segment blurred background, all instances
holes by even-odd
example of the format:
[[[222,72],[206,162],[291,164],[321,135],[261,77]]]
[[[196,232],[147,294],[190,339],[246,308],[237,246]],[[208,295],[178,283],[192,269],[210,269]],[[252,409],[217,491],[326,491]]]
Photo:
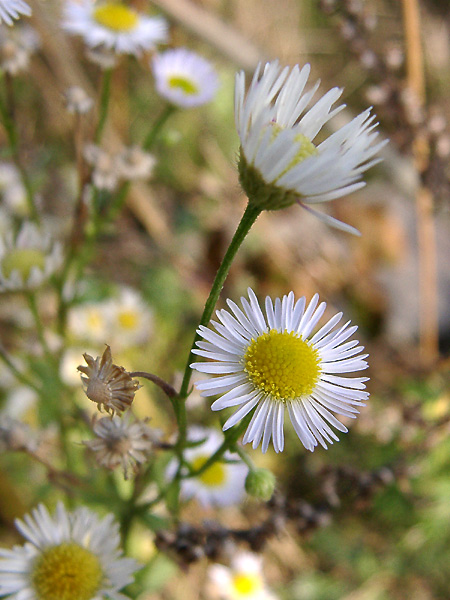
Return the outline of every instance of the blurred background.
[[[250,285],[259,297],[280,296],[293,290],[297,297],[320,293],[330,315],[341,310],[359,326],[358,336],[370,353],[370,402],[340,441],[326,451],[320,447],[312,454],[304,450],[290,428],[284,453],[250,451],[254,461],[277,474],[277,493],[267,505],[247,500],[238,508],[200,511],[194,502],[185,508],[181,519],[196,527],[211,518],[232,529],[252,529],[276,517],[282,525],[241,547],[263,551],[265,576],[275,594],[285,600],[447,600],[450,596],[450,401],[449,388],[450,304],[449,168],[450,14],[447,0],[423,0],[419,3],[423,86],[417,78],[417,45],[409,28],[414,3],[376,0],[156,0],[151,9],[165,14],[171,25],[171,45],[191,47],[208,58],[219,71],[221,87],[213,103],[202,108],[177,112],[169,121],[154,150],[158,162],[151,182],[131,186],[124,211],[101,237],[85,273],[83,301],[96,303],[125,286],[138,290],[152,314],[151,332],[142,344],[111,347],[128,370],[146,369],[177,385],[212,280],[247,202],[238,184],[236,162],[238,143],[233,114],[234,73],[243,68],[250,76],[259,60],[278,58],[281,64],[312,64],[311,81],[321,78],[320,94],[335,86],[342,87],[346,108],[330,125],[340,126],[368,106],[375,106],[381,138],[391,139],[383,151],[384,161],[366,175],[367,186],[350,197],[328,203],[327,212],[362,231],[361,239],[329,228],[298,207],[261,215],[240,250],[225,285],[220,306],[230,297],[236,301]],[[98,71],[84,57],[83,44],[60,30],[60,1],[35,2],[29,24],[36,30],[40,43],[29,70],[15,80],[23,157],[39,187],[41,204],[60,238],[68,237],[75,200],[73,121],[67,117],[62,98],[69,85],[80,85],[94,98],[98,92]],[[141,139],[164,106],[153,88],[147,58],[123,60],[113,73],[111,111],[104,142],[110,150]],[[143,554],[153,567],[147,571],[143,599],[201,599],[208,559],[197,559],[172,547],[159,553],[148,532],[136,531],[130,553]],[[53,498],[52,483],[44,466],[29,463],[21,453],[0,454],[0,532],[3,546],[16,541],[11,521],[41,499]],[[0,296],[0,333],[3,345],[20,355],[24,337],[34,344],[25,303],[13,293]],[[169,435],[174,429],[170,409],[155,389],[147,387],[140,393],[137,413]],[[80,404],[84,402],[75,369],[84,351],[101,354],[104,341],[72,338],[76,358],[70,364],[67,386]],[[15,406],[33,422],[32,402],[6,374],[1,373],[2,408]],[[189,419],[217,427],[217,417],[195,392],[189,399]],[[51,293],[41,301],[50,322],[54,308]],[[132,4],[146,11],[149,3],[139,0]]]

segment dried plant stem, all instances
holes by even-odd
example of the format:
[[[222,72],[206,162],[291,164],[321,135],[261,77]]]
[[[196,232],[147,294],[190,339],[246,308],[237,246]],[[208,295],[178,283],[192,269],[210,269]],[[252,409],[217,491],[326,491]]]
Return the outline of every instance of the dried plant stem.
[[[418,130],[413,145],[414,162],[420,178],[420,184],[416,195],[417,231],[419,258],[419,297],[420,331],[420,355],[423,362],[428,363],[435,361],[438,356],[438,305],[436,251],[435,246],[435,230],[433,214],[433,197],[431,191],[423,182],[423,175],[428,165],[429,145],[425,135]],[[407,67],[407,84],[421,108],[425,105],[425,83],[420,25],[420,16],[418,0],[403,0],[403,5]]]

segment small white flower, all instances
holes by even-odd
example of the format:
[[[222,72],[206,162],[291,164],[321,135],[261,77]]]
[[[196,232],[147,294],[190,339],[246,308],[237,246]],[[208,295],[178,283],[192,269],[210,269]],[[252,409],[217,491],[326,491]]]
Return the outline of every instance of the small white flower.
[[[365,377],[348,378],[341,375],[367,369],[366,356],[359,353],[364,349],[355,341],[346,341],[357,330],[356,326],[349,327],[349,322],[332,331],[342,318],[342,313],[335,314],[317,333],[311,335],[327,306],[323,301],[319,306],[317,293],[307,307],[304,296],[295,303],[293,292],[274,302],[267,296],[265,304],[266,316],[262,311],[253,291],[248,288],[249,300],[241,298],[243,311],[231,300],[226,301],[233,314],[226,310],[218,310],[216,314],[220,322],[210,321],[218,333],[201,326],[197,332],[207,341],[199,341],[195,353],[216,362],[193,363],[192,368],[217,375],[214,379],[197,383],[204,396],[222,395],[212,405],[212,410],[220,410],[229,407],[240,407],[224,424],[224,431],[234,425],[255,409],[242,443],[253,442],[253,449],[262,441],[262,450],[266,453],[271,437],[276,453],[284,449],[283,423],[286,408],[299,439],[308,450],[313,451],[318,442],[325,448],[339,439],[328,424],[343,432],[348,430],[332,413],[354,418],[358,406],[362,406],[369,394],[365,390]]]
[[[92,0],[68,0],[65,9],[65,17],[62,25],[69,33],[82,36],[89,47],[101,46],[113,50],[118,54],[127,54],[140,55],[142,51],[153,50],[157,44],[166,43],[168,35],[168,27],[166,21],[161,17],[149,17],[138,12],[124,2],[116,1],[96,2]]]
[[[377,136],[375,118],[369,108],[316,146],[313,141],[327,122],[345,106],[332,107],[342,94],[342,89],[334,88],[330,90],[314,104],[309,106],[318,87],[318,81],[309,92],[304,93],[310,70],[308,63],[300,70],[297,64],[293,69],[283,68],[276,61],[257,68],[247,93],[245,91],[245,72],[237,73],[235,92],[235,119],[241,145],[239,166],[240,182],[251,203],[263,210],[278,210],[296,202],[332,226],[354,233],[359,233],[353,228],[306,206],[339,198],[363,187],[365,183],[361,181],[363,173],[381,160],[374,157],[387,141],[374,143]]]
[[[85,114],[91,110],[94,104],[94,102],[92,98],[88,96],[84,89],[78,86],[72,86],[65,91],[66,107],[69,113],[76,114]]]
[[[144,301],[141,295],[134,289],[127,287],[122,287],[119,292],[118,296],[110,300],[107,305],[107,309],[109,324],[109,340],[111,340],[111,345],[116,348],[125,348],[146,343],[149,339],[151,335],[153,327],[153,315],[151,309]]]
[[[6,162],[0,162],[0,192],[3,203],[8,212],[17,216],[24,217],[29,214],[29,206],[27,200],[27,193],[20,176],[20,174],[17,168],[14,164]]]
[[[54,517],[50,516],[46,508],[41,504],[22,520],[16,520],[16,527],[27,541],[23,546],[14,546],[12,550],[0,549],[0,596],[7,596],[12,600],[26,599],[31,600],[43,599],[48,600],[100,600],[104,598],[115,600],[126,600],[119,590],[133,581],[133,574],[139,567],[133,559],[123,557],[120,548],[119,528],[111,513],[101,519],[95,514],[83,506],[70,513],[59,502]]]
[[[214,564],[209,568],[207,573],[208,581],[208,588],[211,596],[223,600],[276,600],[276,597],[267,589],[263,573],[262,559],[258,556],[247,552],[240,552],[233,557],[230,567],[218,564]]]
[[[239,503],[245,494],[245,480],[248,470],[246,466],[239,462],[233,463],[218,461],[198,476],[182,479],[181,484],[181,495],[187,499],[194,497],[203,507],[220,506],[228,506]],[[216,430],[194,426],[188,430],[188,440],[192,442],[205,440],[202,444],[186,449],[184,456],[191,469],[195,471],[200,469],[221,445],[223,441],[222,435]],[[173,460],[168,465],[166,475],[168,479],[172,479],[178,468],[177,460]],[[223,455],[225,460],[239,460],[237,455],[227,452]]]
[[[149,178],[152,174],[156,161],[154,156],[144,151],[136,145],[125,149],[116,156],[116,164],[120,177],[126,180],[144,180]]]
[[[112,470],[121,466],[124,472],[125,479],[127,479],[129,469],[136,469],[138,463],[143,463],[147,460],[158,437],[156,431],[150,428],[145,422],[132,418],[128,412],[122,416],[104,417],[98,420],[94,420],[93,430],[97,437],[96,439],[82,442],[95,454],[96,461],[99,465]]]
[[[21,14],[24,15],[29,16],[33,13],[30,7],[24,0],[0,0],[0,23],[4,22],[9,26],[13,25],[13,19],[19,19]]]
[[[208,61],[194,52],[182,48],[178,48],[155,55],[152,60],[152,67],[155,79],[156,88],[159,94],[173,104],[183,108],[197,107],[211,101],[216,93],[219,84],[216,71]]]
[[[11,290],[32,289],[38,287],[58,269],[62,262],[62,252],[61,245],[57,242],[53,242],[49,235],[30,222],[25,222],[16,236],[9,232],[0,240],[0,290]]]
[[[69,332],[79,340],[85,341],[91,344],[103,344],[107,342],[111,334],[108,301],[102,301],[98,302],[89,302],[74,306],[70,309],[68,317],[68,326]]]
[[[39,38],[37,33],[32,27],[26,26],[7,28],[2,26],[0,29],[0,69],[14,76],[28,69],[31,55],[36,51],[39,46]]]
[[[85,146],[84,151],[84,156],[88,164],[92,166],[92,182],[99,190],[114,191],[119,181],[119,175],[114,155],[102,149],[97,145],[90,143]]]

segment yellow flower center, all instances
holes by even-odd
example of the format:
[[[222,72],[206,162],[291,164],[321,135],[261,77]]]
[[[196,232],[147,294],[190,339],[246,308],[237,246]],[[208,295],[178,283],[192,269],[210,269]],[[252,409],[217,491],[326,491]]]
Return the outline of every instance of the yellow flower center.
[[[43,552],[35,562],[32,574],[33,587],[39,600],[89,600],[97,594],[103,577],[103,573],[99,559],[90,551],[73,542],[69,542],[48,548]]]
[[[279,178],[295,166],[311,156],[319,154],[316,147],[308,137],[300,133],[295,136],[294,140],[300,144],[298,152],[286,168],[280,175]],[[284,128],[275,122],[270,124],[272,128],[272,141],[274,141]]]
[[[138,315],[132,311],[121,311],[118,316],[118,320],[121,327],[125,329],[130,330],[136,329],[139,321]]]
[[[257,339],[253,339],[244,356],[244,368],[254,386],[260,390],[283,402],[310,394],[317,382],[320,372],[320,361],[318,352],[305,341],[294,333],[285,331],[281,333],[273,329],[261,335]]]
[[[88,327],[93,330],[99,332],[102,328],[104,322],[100,310],[96,308],[88,311],[87,320]]]
[[[239,596],[244,598],[248,596],[252,596],[256,592],[262,588],[262,584],[261,579],[257,574],[249,573],[238,573],[233,576],[232,583],[234,590]]]
[[[170,88],[178,89],[187,95],[194,95],[198,93],[198,88],[196,84],[192,80],[182,76],[178,75],[174,75],[168,78],[168,84]]]
[[[226,479],[226,468],[224,464],[217,461],[201,474],[198,477],[202,482],[205,485],[209,487],[219,487],[223,485]],[[209,457],[210,456],[201,455],[194,459],[191,465],[195,471],[201,468],[205,464]]]
[[[45,264],[45,255],[41,250],[34,248],[15,248],[5,255],[1,263],[2,270],[5,277],[8,279],[12,272],[17,270],[21,276],[23,281],[26,281],[30,275],[32,268],[36,267],[43,271]]]
[[[119,2],[106,2],[94,10],[93,15],[94,19],[100,24],[116,32],[126,32],[135,28],[139,21],[139,17],[137,12],[125,5]]]

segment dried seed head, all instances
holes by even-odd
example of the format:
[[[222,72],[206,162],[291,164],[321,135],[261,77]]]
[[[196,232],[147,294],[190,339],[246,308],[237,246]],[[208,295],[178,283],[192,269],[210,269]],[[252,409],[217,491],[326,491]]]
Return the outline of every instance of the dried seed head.
[[[128,372],[122,367],[113,364],[110,347],[107,345],[102,357],[94,358],[86,353],[83,355],[88,366],[79,366],[78,370],[86,376],[81,376],[85,392],[88,398],[97,404],[100,411],[104,408],[105,411],[113,415],[117,412],[120,413],[129,408],[133,401],[136,392],[140,387],[138,381],[132,378]]]

